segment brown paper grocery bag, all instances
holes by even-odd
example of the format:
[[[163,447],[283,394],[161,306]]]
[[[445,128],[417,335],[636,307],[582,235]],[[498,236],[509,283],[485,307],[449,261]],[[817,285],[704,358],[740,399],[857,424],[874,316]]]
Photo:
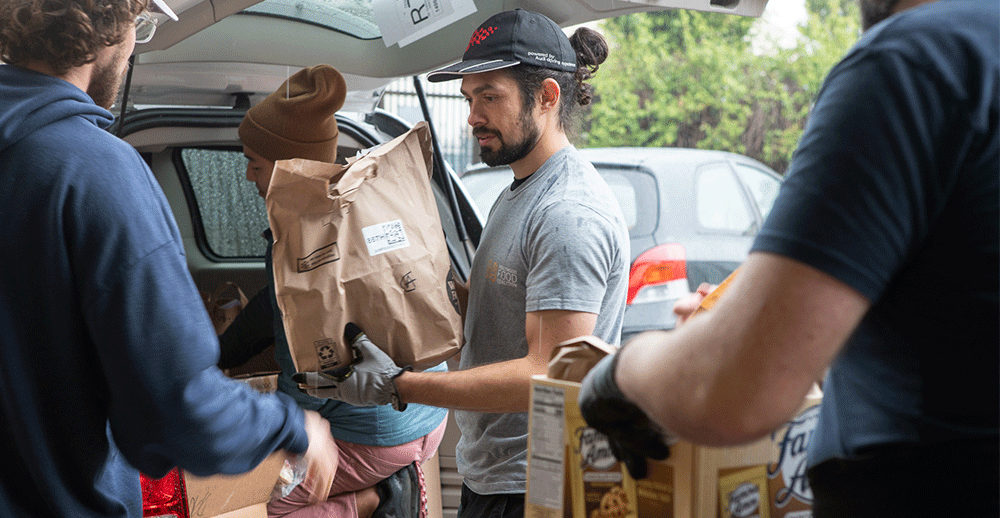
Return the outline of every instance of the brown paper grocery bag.
[[[342,336],[346,322],[357,323],[397,364],[421,369],[434,366],[460,350],[462,326],[455,286],[459,281],[454,275],[430,181],[431,157],[429,129],[421,122],[405,134],[352,161],[346,166],[300,159],[277,161],[266,198],[269,219],[274,238],[273,261],[276,295],[297,372],[327,371],[350,363],[353,356]]]
[[[207,311],[217,334],[221,335],[235,319],[240,312],[248,303],[248,299],[242,290],[234,283],[228,281],[219,285],[214,292],[200,292]]]

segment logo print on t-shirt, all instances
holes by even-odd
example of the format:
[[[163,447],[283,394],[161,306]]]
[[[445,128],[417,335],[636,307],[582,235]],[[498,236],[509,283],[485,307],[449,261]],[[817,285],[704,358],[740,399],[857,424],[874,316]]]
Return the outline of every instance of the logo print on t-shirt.
[[[518,279],[517,272],[514,270],[503,266],[493,260],[488,261],[487,275],[487,280],[491,281],[498,284],[507,286],[516,287]]]

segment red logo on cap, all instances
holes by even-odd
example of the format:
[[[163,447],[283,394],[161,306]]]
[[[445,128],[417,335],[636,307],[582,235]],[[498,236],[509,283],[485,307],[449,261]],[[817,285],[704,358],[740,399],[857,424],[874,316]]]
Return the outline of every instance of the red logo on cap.
[[[475,31],[470,40],[467,46],[466,51],[473,46],[481,43],[497,29],[496,27],[481,27]]]

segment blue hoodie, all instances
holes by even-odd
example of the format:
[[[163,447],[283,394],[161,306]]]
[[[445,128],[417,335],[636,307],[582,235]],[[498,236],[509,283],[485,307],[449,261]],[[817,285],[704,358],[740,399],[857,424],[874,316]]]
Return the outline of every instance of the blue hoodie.
[[[188,270],[180,236],[169,207],[148,166],[133,148],[104,130],[114,119],[85,93],[66,81],[10,65],[0,65],[0,221],[4,226],[0,259],[0,450],[0,516],[142,516],[138,470],[157,478],[176,465],[200,475],[246,472],[277,448],[299,453],[308,447],[302,412],[287,395],[261,396],[243,384],[228,380],[216,366],[220,346]]]

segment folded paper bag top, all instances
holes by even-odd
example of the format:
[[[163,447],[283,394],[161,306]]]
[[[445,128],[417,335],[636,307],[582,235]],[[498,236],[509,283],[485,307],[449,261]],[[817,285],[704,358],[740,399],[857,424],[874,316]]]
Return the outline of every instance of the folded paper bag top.
[[[568,340],[557,345],[553,350],[548,366],[547,377],[555,379],[580,383],[588,372],[605,356],[616,353],[617,348],[592,335],[585,335]]]

